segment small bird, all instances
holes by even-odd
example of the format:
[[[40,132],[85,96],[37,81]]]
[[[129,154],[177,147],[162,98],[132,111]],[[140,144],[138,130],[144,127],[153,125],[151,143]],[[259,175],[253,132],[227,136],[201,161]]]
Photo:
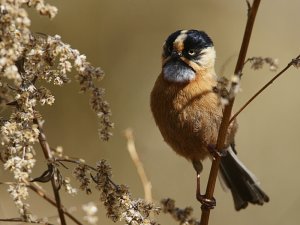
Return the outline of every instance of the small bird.
[[[218,131],[222,120],[224,106],[222,105],[220,96],[215,91],[218,80],[214,67],[216,54],[212,40],[205,32],[196,30],[178,30],[170,35],[166,40],[163,46],[162,59],[162,70],[156,81],[151,94],[151,109],[156,123],[166,143],[177,153],[192,162],[197,174],[197,185],[196,196],[199,201],[209,207],[215,206],[215,199],[207,199],[200,192],[200,174],[202,170],[202,165],[201,161],[208,157],[212,158],[217,152],[213,147],[217,142]],[[225,143],[226,149],[226,153],[221,159],[220,167],[221,177],[227,187],[231,190],[236,210],[245,209],[249,203],[261,205],[269,201],[269,197],[259,188],[257,180],[253,174],[245,167],[237,157],[234,142],[234,137],[237,130],[237,124],[235,120],[229,127],[227,137]]]

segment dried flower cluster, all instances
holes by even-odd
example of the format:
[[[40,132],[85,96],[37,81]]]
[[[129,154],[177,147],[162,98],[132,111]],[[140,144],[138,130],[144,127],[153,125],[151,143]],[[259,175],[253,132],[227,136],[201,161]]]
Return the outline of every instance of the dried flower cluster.
[[[175,220],[179,222],[180,225],[200,225],[200,221],[198,221],[191,217],[193,210],[191,207],[187,207],[183,209],[181,209],[175,206],[175,201],[172,199],[168,199],[170,198],[161,200],[162,208],[163,212],[166,213],[170,214]]]
[[[102,160],[97,163],[96,168],[93,168],[83,164],[76,167],[74,173],[75,176],[81,184],[81,188],[89,193],[91,189],[88,187],[91,181],[87,174],[95,170],[96,174],[93,176],[92,174],[92,180],[96,183],[96,187],[100,192],[100,201],[102,201],[107,211],[107,216],[115,222],[120,220],[124,220],[126,224],[143,225],[157,224],[149,218],[151,213],[159,213],[160,208],[156,207],[151,203],[147,203],[141,199],[132,199],[132,198],[127,186],[123,185],[117,185],[111,181],[112,174],[111,167],[105,160]]]
[[[222,105],[226,105],[228,102],[229,94],[228,90],[229,86],[229,81],[225,76],[224,78],[223,76],[218,78],[217,84],[214,88],[213,86],[213,91],[218,94],[221,100]]]
[[[234,98],[236,94],[240,91],[240,75],[233,75],[231,78],[231,82],[225,77],[220,77],[217,82],[217,84],[213,89],[213,91],[219,95],[220,99],[222,105],[225,106],[228,104],[230,99]]]
[[[230,99],[234,98],[236,95],[240,90],[240,83],[241,75],[243,74],[234,74],[231,78],[231,82],[225,77],[221,76],[218,80],[217,85],[213,88],[214,92],[218,94],[220,97],[221,102],[223,106],[227,105],[228,104]],[[251,64],[251,68],[255,70],[257,70],[263,68],[264,64],[270,65],[269,66],[270,71],[276,71],[278,68],[278,59],[274,59],[270,57],[252,57],[247,59],[244,65],[249,62]],[[295,62],[297,61],[296,59]]]
[[[71,185],[71,181],[69,177],[66,177],[62,180],[62,184],[65,189],[66,192],[71,195],[76,195],[78,193],[77,189],[72,187]]]
[[[90,183],[91,183],[91,179],[89,175],[90,171],[90,168],[87,166],[83,164],[78,164],[75,169],[74,168],[73,174],[78,181],[79,181],[80,185],[80,190],[82,190],[86,192],[86,194],[91,194]]]
[[[113,126],[109,119],[111,112],[108,104],[103,98],[104,90],[97,87],[94,83],[95,80],[101,80],[104,75],[103,71],[99,68],[95,68],[86,61],[86,57],[68,45],[62,42],[60,36],[56,35],[54,37],[38,34],[33,34],[30,30],[30,20],[26,11],[26,7],[34,7],[40,14],[53,18],[57,12],[57,8],[48,4],[43,0],[1,0],[0,11],[0,107],[9,107],[11,114],[6,118],[1,118],[0,139],[1,143],[0,158],[4,165],[4,169],[11,171],[17,183],[9,185],[8,190],[14,201],[24,221],[31,221],[28,211],[28,204],[24,202],[28,197],[28,191],[24,181],[30,179],[30,175],[35,164],[35,152],[33,146],[38,142],[39,132],[35,119],[41,120],[42,117],[36,107],[38,104],[43,105],[53,105],[55,98],[49,89],[41,85],[44,81],[58,85],[62,85],[70,81],[68,74],[73,67],[77,74],[76,79],[80,84],[81,91],[91,91],[91,106],[99,118],[101,123],[100,135],[103,140],[107,140],[111,135],[110,130]],[[76,190],[71,187],[68,179],[65,179],[61,182],[69,193],[74,193]]]
[[[298,57],[292,60],[292,63],[295,68],[299,69],[300,67],[300,62],[299,55]]]
[[[246,60],[248,61],[245,62],[250,62],[251,64],[251,68],[255,70],[262,69],[264,65],[265,64],[269,65],[269,70],[272,71],[276,71],[278,68],[278,64],[279,60],[278,59],[274,59],[270,57],[264,57],[266,58],[260,57],[252,57]]]
[[[39,35],[31,38],[33,39],[33,47],[28,53],[26,61],[24,65],[26,71],[28,71],[29,75],[33,75],[32,80],[36,80],[36,77],[45,80],[50,83],[51,81],[55,85],[62,85],[70,81],[67,74],[74,68],[78,74],[75,77],[80,85],[80,90],[83,92],[91,91],[91,96],[90,103],[92,108],[100,119],[102,126],[99,132],[101,139],[108,140],[111,135],[110,129],[114,126],[110,121],[111,112],[108,104],[104,99],[104,89],[96,86],[93,80],[100,80],[104,77],[104,73],[99,67],[95,68],[86,61],[86,56],[80,54],[78,50],[72,49],[69,45],[62,42],[60,36],[56,35],[54,37],[48,36],[46,37]],[[37,91],[39,92],[39,101],[42,105],[46,104],[50,105],[54,103],[54,98],[49,90],[44,87],[40,87]],[[33,63],[36,67],[32,67]],[[39,75],[36,75],[37,70]]]

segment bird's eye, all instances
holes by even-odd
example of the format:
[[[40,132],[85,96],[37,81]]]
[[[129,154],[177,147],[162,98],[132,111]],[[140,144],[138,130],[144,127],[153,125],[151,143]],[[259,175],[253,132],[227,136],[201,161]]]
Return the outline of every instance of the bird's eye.
[[[191,50],[188,51],[188,53],[190,56],[194,56],[196,53],[196,51],[191,49]]]

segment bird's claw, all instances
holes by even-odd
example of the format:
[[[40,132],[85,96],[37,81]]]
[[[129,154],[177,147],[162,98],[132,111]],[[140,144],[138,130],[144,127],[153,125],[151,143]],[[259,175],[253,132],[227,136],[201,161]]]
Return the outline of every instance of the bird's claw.
[[[227,149],[224,149],[220,150],[216,149],[215,145],[208,145],[208,150],[214,159],[218,157],[223,157],[227,155]]]
[[[210,198],[212,199],[206,197],[205,195],[198,195],[197,193],[197,197],[196,195],[198,201],[202,204],[201,208],[212,209],[216,206],[216,201],[214,197]]]

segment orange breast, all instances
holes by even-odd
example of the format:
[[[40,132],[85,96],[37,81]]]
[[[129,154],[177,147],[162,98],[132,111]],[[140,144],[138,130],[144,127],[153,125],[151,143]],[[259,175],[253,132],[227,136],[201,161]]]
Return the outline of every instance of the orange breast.
[[[159,75],[151,93],[151,109],[156,123],[165,141],[171,146],[174,151],[188,159],[195,160],[203,159],[208,155],[207,146],[210,144],[216,144],[217,137],[222,115],[222,107],[218,97],[212,90],[212,88],[215,84],[215,80],[199,78],[194,81],[186,84],[170,82],[164,80],[162,75]]]

